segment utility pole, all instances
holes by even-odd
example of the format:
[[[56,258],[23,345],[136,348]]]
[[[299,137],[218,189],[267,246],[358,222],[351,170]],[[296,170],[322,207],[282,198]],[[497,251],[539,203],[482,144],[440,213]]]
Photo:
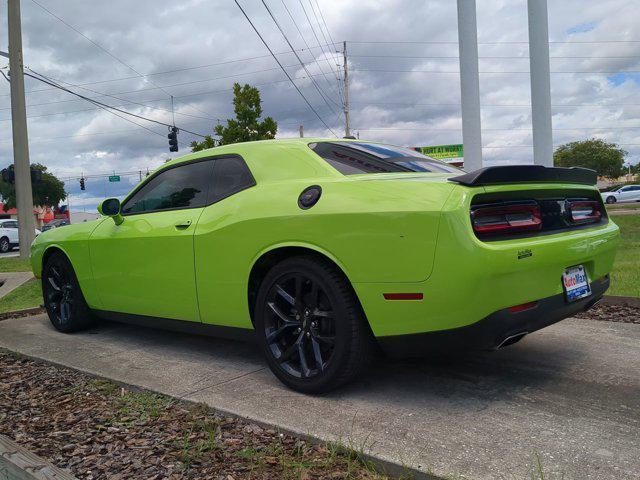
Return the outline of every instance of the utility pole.
[[[299,134],[300,138],[303,138],[304,136],[304,127],[302,123],[299,127]]]
[[[528,0],[528,20],[529,38],[532,115],[533,150],[534,164],[553,167],[553,159],[552,113],[551,108],[548,21],[547,0]]]
[[[457,0],[458,20],[459,54],[461,94],[462,128],[465,170],[470,172],[483,167],[482,155],[481,120],[479,83],[478,56],[476,12],[476,0]]]
[[[344,104],[345,126],[345,137],[351,136],[350,128],[349,95],[348,63],[347,60],[347,43],[345,40],[343,43],[343,54],[344,76]]]
[[[20,258],[28,260],[30,253],[30,247],[35,237],[35,223],[33,215],[33,203],[27,127],[23,71],[22,39],[21,32],[20,0],[8,0],[8,24],[11,104],[16,200],[18,213]]]

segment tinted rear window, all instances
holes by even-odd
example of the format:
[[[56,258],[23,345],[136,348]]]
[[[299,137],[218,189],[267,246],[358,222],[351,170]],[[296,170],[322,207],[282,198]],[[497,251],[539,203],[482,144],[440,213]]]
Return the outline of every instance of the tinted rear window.
[[[453,173],[460,174],[465,172],[447,164],[426,156],[414,150],[401,147],[361,142],[318,142],[309,144],[311,149],[342,174],[347,175],[373,173],[416,172]]]

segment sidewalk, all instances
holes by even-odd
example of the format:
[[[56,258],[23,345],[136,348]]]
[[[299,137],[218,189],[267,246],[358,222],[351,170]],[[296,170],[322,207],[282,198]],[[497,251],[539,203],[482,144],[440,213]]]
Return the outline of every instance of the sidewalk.
[[[83,334],[65,335],[55,332],[44,315],[0,321],[0,346],[130,384],[195,401],[251,419],[327,440],[339,438],[357,448],[364,447],[380,458],[443,476],[472,479],[529,478],[539,457],[546,478],[587,479],[640,478],[640,334],[639,325],[570,319],[534,334],[513,346],[493,353],[436,361],[381,362],[356,384],[328,396],[316,397],[301,395],[282,387],[267,369],[252,345],[107,323]]]

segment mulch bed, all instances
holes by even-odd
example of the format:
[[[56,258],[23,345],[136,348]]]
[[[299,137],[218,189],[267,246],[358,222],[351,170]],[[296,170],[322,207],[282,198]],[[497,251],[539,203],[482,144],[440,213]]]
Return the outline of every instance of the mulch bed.
[[[42,307],[36,307],[22,310],[6,312],[0,313],[0,321],[8,319],[17,318],[45,313],[47,311]]]
[[[599,304],[587,311],[576,315],[577,318],[582,318],[594,320],[616,322],[640,324],[640,308],[635,306],[623,305]]]
[[[80,479],[218,479],[223,480],[250,479],[383,479],[358,452],[337,444],[317,444],[236,418],[224,416],[203,405],[191,404],[153,393],[128,391],[113,383],[73,370],[30,359],[19,355],[0,352],[0,432],[61,468],[67,469]]]

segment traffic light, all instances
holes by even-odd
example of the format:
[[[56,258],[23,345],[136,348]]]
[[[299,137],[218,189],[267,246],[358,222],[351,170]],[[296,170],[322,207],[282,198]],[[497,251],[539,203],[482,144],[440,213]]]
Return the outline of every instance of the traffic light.
[[[172,152],[177,152],[178,150],[178,139],[177,141],[178,128],[174,126],[173,126],[171,127],[170,128],[170,133],[168,134],[169,144],[169,151]]]
[[[15,178],[14,167],[15,166],[11,165],[10,166],[2,170],[1,175],[2,173],[2,181],[8,184],[12,184],[15,183]]]
[[[83,192],[85,189],[85,178],[83,177],[82,176],[79,180],[80,186],[80,188]]]

